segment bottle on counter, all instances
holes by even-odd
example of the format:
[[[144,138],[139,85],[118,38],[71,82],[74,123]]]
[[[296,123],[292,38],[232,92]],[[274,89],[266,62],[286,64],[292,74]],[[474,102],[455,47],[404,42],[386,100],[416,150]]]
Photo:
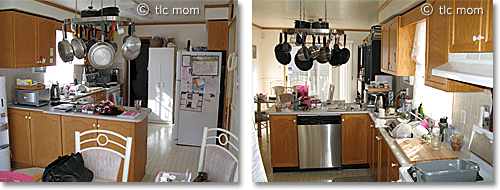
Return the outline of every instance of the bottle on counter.
[[[447,119],[446,115],[445,117],[441,118],[439,123],[438,125],[440,129],[441,133],[442,131],[443,133],[448,126]],[[441,140],[442,143],[444,141],[444,137],[442,137]]]

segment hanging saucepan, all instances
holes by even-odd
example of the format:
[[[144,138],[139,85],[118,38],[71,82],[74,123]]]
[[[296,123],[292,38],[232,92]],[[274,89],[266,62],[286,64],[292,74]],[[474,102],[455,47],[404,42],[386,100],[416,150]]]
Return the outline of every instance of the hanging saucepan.
[[[327,45],[326,38],[324,35],[323,40],[323,46],[320,50],[319,56],[316,59],[318,62],[323,64],[328,62],[331,56],[330,53],[329,47]],[[320,39],[318,36],[318,41],[319,43]]]
[[[85,57],[87,52],[86,53],[87,49],[86,44],[82,38],[83,32],[82,27],[80,26],[76,26],[75,34],[76,32],[75,38],[72,39],[71,44],[73,48],[75,58],[81,59]],[[74,29],[74,25],[72,25],[72,30]]]
[[[333,50],[331,52],[331,57],[329,61],[329,63],[333,66],[338,66],[342,64],[340,57],[340,49],[338,44],[337,37],[335,37],[335,42]]]
[[[101,12],[98,10],[93,9],[93,5],[89,6],[87,10],[85,10],[81,11],[81,18],[90,17],[96,17],[101,16]]]
[[[120,12],[118,7],[104,7],[106,8],[102,8],[99,12],[102,12],[102,16],[119,16],[119,12]]]
[[[313,59],[309,59],[308,61],[302,61],[299,59],[299,55],[297,54],[296,54],[294,59],[295,63],[295,64],[297,67],[299,69],[303,71],[307,71],[311,69],[313,65]]]
[[[281,49],[283,53],[290,53],[292,49],[291,45],[287,43],[287,41],[288,37],[286,31],[285,33],[285,38],[282,46]]]
[[[325,21],[322,20],[324,19],[319,18],[318,21],[313,22],[312,24],[312,28],[315,29],[329,29],[329,23]]]
[[[88,53],[88,57],[90,64],[94,67],[98,69],[104,69],[108,68],[114,63],[115,55],[115,51],[113,47],[113,46],[106,42],[105,43],[104,34],[102,34],[102,37],[100,42],[98,42],[92,46]],[[101,27],[103,29],[106,27],[103,23]]]
[[[310,55],[307,47],[305,47],[305,45],[307,37],[307,33],[304,33],[302,38],[303,38],[302,48],[297,51],[297,56],[299,60],[304,61],[309,61],[310,59]]]
[[[307,29],[311,28],[311,23],[306,21],[296,20],[295,21],[295,28],[298,29]]]
[[[282,50],[283,44],[282,42],[283,38],[282,33],[280,33],[279,44],[276,45],[274,50],[276,59],[282,64],[285,65],[289,64],[291,60],[291,57],[290,53],[284,53]]]
[[[313,34],[312,36],[313,40],[312,46],[310,47],[309,48],[310,59],[314,59],[313,60],[317,58],[318,57],[320,52],[320,49],[317,45],[316,47],[315,40],[316,39]]]
[[[350,57],[350,52],[348,48],[346,48],[346,34],[344,34],[344,42],[343,46],[344,46],[342,50],[340,50],[340,57],[342,64],[344,64],[348,62]]]
[[[63,40],[59,42],[58,43],[58,49],[60,58],[65,62],[69,62],[73,60],[74,56],[74,53],[73,48],[70,42],[67,41],[67,36],[65,26],[67,26],[63,24],[62,27],[63,36]]]

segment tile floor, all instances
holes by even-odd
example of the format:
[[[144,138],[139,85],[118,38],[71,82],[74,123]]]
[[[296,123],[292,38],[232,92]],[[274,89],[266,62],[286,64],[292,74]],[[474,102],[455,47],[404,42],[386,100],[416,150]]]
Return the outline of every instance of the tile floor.
[[[263,162],[267,177],[269,182],[330,182],[334,179],[345,177],[358,177],[362,178],[371,177],[371,181],[373,181],[373,177],[369,168],[357,169],[345,169],[340,171],[336,170],[309,171],[278,172],[273,173],[273,168],[271,167],[270,144],[267,140],[268,138],[267,133],[264,128],[262,131],[262,137],[259,137],[259,146]]]
[[[164,171],[185,172],[188,168],[194,177],[197,171],[200,147],[184,146],[176,145],[173,136],[173,129],[171,125],[149,123],[148,126],[147,162],[145,175],[142,180],[142,182],[153,182],[158,171]]]

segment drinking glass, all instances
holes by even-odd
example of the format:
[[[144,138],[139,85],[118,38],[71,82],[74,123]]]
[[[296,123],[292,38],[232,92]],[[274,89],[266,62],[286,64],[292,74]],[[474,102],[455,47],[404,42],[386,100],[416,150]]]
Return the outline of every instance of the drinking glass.
[[[141,108],[142,100],[134,100],[134,105],[136,110],[140,110]]]

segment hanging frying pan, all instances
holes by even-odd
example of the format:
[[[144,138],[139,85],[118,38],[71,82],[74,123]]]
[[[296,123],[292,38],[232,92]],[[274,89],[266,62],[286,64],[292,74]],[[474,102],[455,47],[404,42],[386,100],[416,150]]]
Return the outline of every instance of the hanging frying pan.
[[[333,50],[331,52],[331,57],[329,61],[329,63],[333,66],[338,66],[342,64],[340,57],[340,49],[338,44],[336,43],[338,43],[337,38],[335,38],[335,42]]]
[[[285,31],[285,36],[284,43],[283,43],[281,48],[283,53],[290,53],[292,49],[291,45],[287,43],[287,38],[288,40],[287,34]]]
[[[297,57],[300,55],[296,54],[294,59],[295,63],[295,64],[297,67],[299,69],[303,71],[307,71],[311,69],[313,65],[313,59],[309,59],[308,61],[302,61]]]
[[[304,33],[302,38],[303,42],[302,44],[302,48],[298,50],[296,55],[298,55],[297,57],[302,61],[308,61],[310,60],[310,56],[308,48],[306,47],[305,46],[306,41],[307,37],[307,33]]]
[[[275,52],[275,56],[278,61],[282,64],[285,65],[289,64],[291,60],[291,56],[290,53],[284,53],[282,50],[282,33],[280,33],[280,40],[278,45],[276,45],[274,50]]]
[[[340,50],[340,55],[341,63],[344,64],[348,62],[350,57],[350,51],[347,47],[346,49],[346,34],[344,34],[344,42],[343,46],[344,46],[342,50]]]

